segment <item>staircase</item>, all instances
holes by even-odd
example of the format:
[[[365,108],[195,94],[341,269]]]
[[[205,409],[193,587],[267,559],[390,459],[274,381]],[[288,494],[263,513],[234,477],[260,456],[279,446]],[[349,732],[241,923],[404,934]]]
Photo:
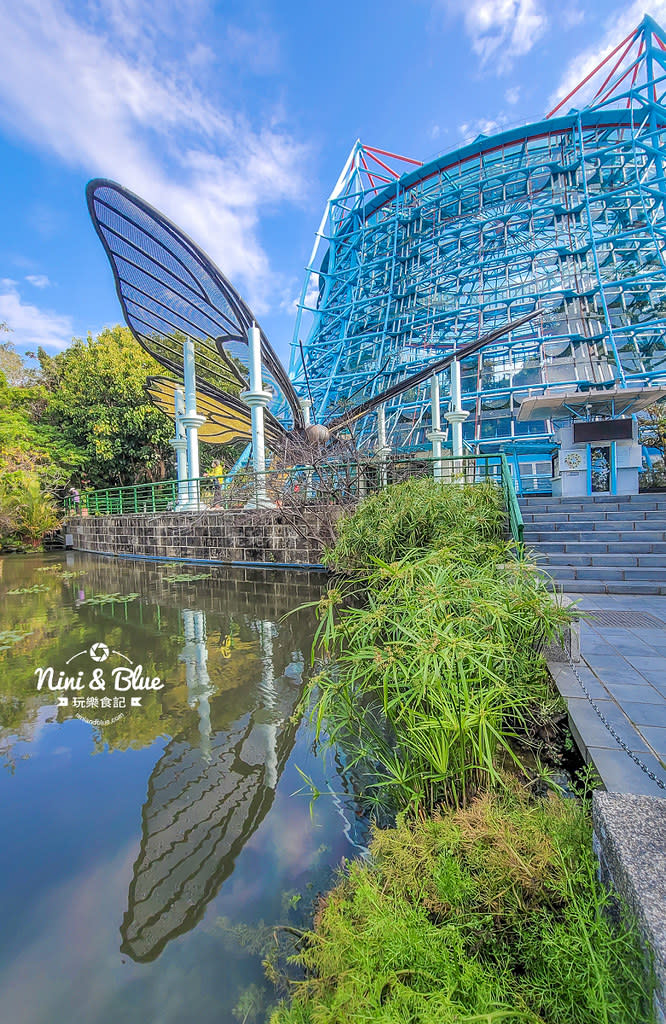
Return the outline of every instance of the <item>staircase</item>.
[[[565,498],[538,496],[523,498],[520,503],[524,524],[525,549],[554,581],[558,590],[571,593],[666,594],[666,494],[647,493],[631,496],[597,495],[593,497]]]

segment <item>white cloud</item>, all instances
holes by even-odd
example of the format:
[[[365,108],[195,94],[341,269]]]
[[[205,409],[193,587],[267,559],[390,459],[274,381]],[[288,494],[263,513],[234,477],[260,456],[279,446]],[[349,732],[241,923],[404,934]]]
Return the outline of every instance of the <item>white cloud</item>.
[[[50,286],[51,282],[47,275],[43,274],[26,275],[26,281],[37,288],[42,289]]]
[[[301,296],[301,291],[296,292],[296,283],[292,282],[289,286],[285,288],[280,306],[281,311],[290,315],[295,315],[298,310],[298,306]],[[319,275],[315,273],[311,273],[309,277],[304,300],[304,306],[309,310],[315,309],[319,298],[319,292],[320,286]]]
[[[258,74],[265,74],[276,70],[279,65],[279,41],[276,35],[266,29],[249,31],[238,26],[231,25],[227,29],[225,48],[233,57],[235,63],[243,65]]]
[[[18,5],[0,5],[0,118],[35,144],[87,174],[114,178],[151,202],[186,230],[219,264],[222,270],[264,308],[280,277],[272,272],[258,236],[260,210],[284,202],[300,202],[306,190],[307,148],[267,115],[265,122],[256,126],[216,105],[199,91],[186,60],[171,64],[159,50],[154,18],[146,27],[144,47],[141,19],[150,19],[150,6],[133,0],[116,0],[93,9],[92,22],[76,21],[62,0],[26,0]],[[160,18],[171,24],[168,4],[159,5]]]
[[[571,4],[560,11],[559,16],[560,21],[565,29],[571,29],[581,24],[585,19],[585,12],[575,4]]]
[[[10,279],[0,279],[0,322],[6,322],[12,332],[11,341],[19,350],[28,349],[35,349],[39,346],[52,350],[63,350],[72,341],[73,329],[70,317],[40,308],[32,304],[23,301],[19,292],[17,282]]]
[[[580,51],[574,56],[567,66],[556,89],[551,96],[548,104],[549,110],[571,92],[593,69],[612,50],[639,24],[643,17],[645,7],[644,0],[635,0],[630,4],[617,11],[606,22],[602,30],[595,34],[596,43]],[[561,112],[565,112],[572,106],[580,107],[590,100],[603,80],[599,81],[592,81],[587,88],[569,102],[564,105]],[[654,19],[663,23],[666,19],[666,0],[653,0],[650,6],[650,13]],[[611,63],[605,66],[610,71]]]
[[[515,59],[528,53],[547,28],[548,22],[543,0],[438,0],[450,14],[463,18],[466,33],[470,39],[473,51],[481,58],[482,66],[492,64],[499,73],[508,71]]]
[[[505,114],[501,113],[495,118],[479,118],[459,125],[458,129],[463,138],[463,142],[471,142],[480,134],[487,135],[491,135],[503,129],[507,125],[508,120]]]
[[[513,86],[515,87],[508,88],[505,93],[505,100],[509,105],[514,105],[519,101],[521,91],[520,86]]]

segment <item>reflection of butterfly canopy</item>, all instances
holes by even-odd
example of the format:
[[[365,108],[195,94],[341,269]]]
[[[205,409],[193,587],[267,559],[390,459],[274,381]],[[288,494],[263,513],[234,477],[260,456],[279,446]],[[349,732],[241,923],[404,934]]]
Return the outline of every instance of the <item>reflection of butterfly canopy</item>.
[[[256,722],[243,717],[228,729],[214,733],[211,742],[212,761],[204,762],[198,749],[181,737],[172,739],[152,771],[143,808],[141,848],[134,866],[127,908],[121,928],[121,950],[138,962],[153,961],[171,939],[194,928],[234,867],[236,859],[271,807],[276,790],[266,784],[266,767],[263,759],[265,736]],[[285,682],[276,707],[283,724],[277,731],[276,766],[278,778],[294,745],[295,725],[291,720],[301,689],[290,680]]]
[[[112,266],[117,292],[126,321],[138,342],[165,368],[181,378],[183,373],[183,341],[190,338],[194,343],[198,385],[207,386],[211,402],[219,401],[226,409],[228,394],[237,395],[240,388],[247,387],[247,331],[256,319],[244,301],[209,258],[179,229],[160,213],[131,192],[111,181],[96,179],[88,184],[86,192],[90,215]],[[265,382],[277,390],[280,402],[284,397],[294,427],[302,427],[303,419],[297,396],[280,361],[261,330],[262,361]]]

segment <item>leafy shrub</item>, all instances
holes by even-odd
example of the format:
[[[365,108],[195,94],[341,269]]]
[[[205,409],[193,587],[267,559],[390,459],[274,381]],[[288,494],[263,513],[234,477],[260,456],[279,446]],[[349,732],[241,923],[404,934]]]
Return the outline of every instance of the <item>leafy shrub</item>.
[[[25,544],[37,547],[45,535],[58,528],[61,520],[54,499],[50,493],[44,489],[36,473],[18,472],[5,476],[0,484],[0,547],[21,546]]]
[[[398,1024],[444,1024],[501,1021],[510,1024],[634,1024],[653,1020],[649,979],[645,978],[637,931],[626,922],[618,929],[607,912],[610,898],[597,880],[588,812],[581,805],[555,797],[531,803],[515,789],[510,794],[484,796],[466,809],[376,832],[371,847],[371,862],[352,864],[347,875],[325,899],[297,958],[309,973],[306,981],[297,984],[291,1008],[283,1006],[272,1015],[271,1024]]]
[[[419,554],[434,549],[447,549],[455,557],[461,552],[468,558],[484,559],[488,545],[501,541],[505,517],[501,488],[491,482],[469,485],[443,485],[431,478],[414,478],[404,483],[396,484],[366,498],[351,516],[344,517],[337,525],[338,541],[326,557],[327,564],[339,570],[353,570],[370,565],[375,558],[385,562],[401,559],[408,550]]]
[[[651,469],[643,471],[639,477],[639,486],[641,491],[647,491],[666,487],[666,465],[663,459],[654,461]]]
[[[505,549],[503,559],[443,559],[440,551],[419,557],[408,551],[400,561],[380,564],[356,579],[365,587],[363,603],[345,603],[344,587],[333,588],[320,604],[320,622],[317,639],[335,662],[312,681],[318,737],[325,730],[330,741],[345,749],[348,768],[364,774],[367,790],[382,792],[382,801],[397,808],[432,809],[441,802],[464,803],[470,794],[501,779],[494,764],[499,751],[512,758],[511,743],[531,706],[547,698],[545,664],[538,650],[565,622],[568,614],[552,602],[549,592],[531,563],[510,559]]]

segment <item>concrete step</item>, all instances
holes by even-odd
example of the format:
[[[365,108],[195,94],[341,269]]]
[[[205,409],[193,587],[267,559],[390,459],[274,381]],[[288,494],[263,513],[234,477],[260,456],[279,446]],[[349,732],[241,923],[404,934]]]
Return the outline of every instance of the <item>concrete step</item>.
[[[589,580],[567,579],[553,582],[553,588],[559,593],[601,593],[632,595],[666,595],[666,583],[660,584],[652,582],[648,583],[643,583],[636,581],[612,581],[605,583],[600,580]]]
[[[543,530],[539,527],[532,529],[528,523],[524,531],[525,542],[533,546],[542,542],[552,541],[556,537],[558,541],[567,542],[583,542],[588,537],[608,544],[620,542],[666,542],[666,530],[650,530],[620,531],[609,529],[591,530],[587,531],[559,529],[555,526],[549,530]]]
[[[635,495],[620,495],[602,494],[568,497],[558,497],[551,495],[528,495],[519,498],[521,505],[542,505],[546,504],[557,505],[571,505],[575,504],[596,505],[615,503],[638,505],[646,504],[655,502],[660,503],[666,503],[666,492],[642,492]]]
[[[538,549],[534,556],[539,566],[605,566],[661,568],[666,580],[666,554],[650,554],[646,555],[607,553],[581,553],[577,554],[565,553],[544,553]]]
[[[624,502],[620,501],[608,502],[592,502],[584,501],[536,503],[526,502],[522,499],[518,501],[523,513],[546,513],[559,512],[572,513],[589,511],[593,512],[628,511],[666,511],[666,501],[634,502]]]
[[[558,565],[551,565],[545,571],[555,579],[601,580],[607,583],[613,581],[629,581],[633,580],[646,583],[654,582],[666,586],[666,575],[663,567],[588,566]]]
[[[654,510],[633,509],[629,510],[610,510],[578,511],[572,512],[559,510],[555,511],[524,511],[522,515],[525,523],[553,523],[557,522],[584,523],[591,521],[596,522],[612,522],[616,523],[631,522],[666,522],[666,510]]]
[[[633,520],[585,519],[574,521],[565,520],[529,522],[524,523],[526,529],[542,530],[547,529],[556,530],[577,530],[584,533],[608,531],[640,532],[649,531],[666,531],[666,517],[659,514],[656,518],[649,520]]]
[[[561,542],[561,534],[558,534],[558,541],[550,539],[532,547],[527,544],[528,550],[532,550],[536,553],[543,552],[543,553],[594,554],[614,553],[620,555],[648,555],[653,554],[662,556],[666,560],[666,542],[650,542],[631,540],[624,542],[605,543],[607,534],[603,536],[603,540],[581,540],[566,542]]]

